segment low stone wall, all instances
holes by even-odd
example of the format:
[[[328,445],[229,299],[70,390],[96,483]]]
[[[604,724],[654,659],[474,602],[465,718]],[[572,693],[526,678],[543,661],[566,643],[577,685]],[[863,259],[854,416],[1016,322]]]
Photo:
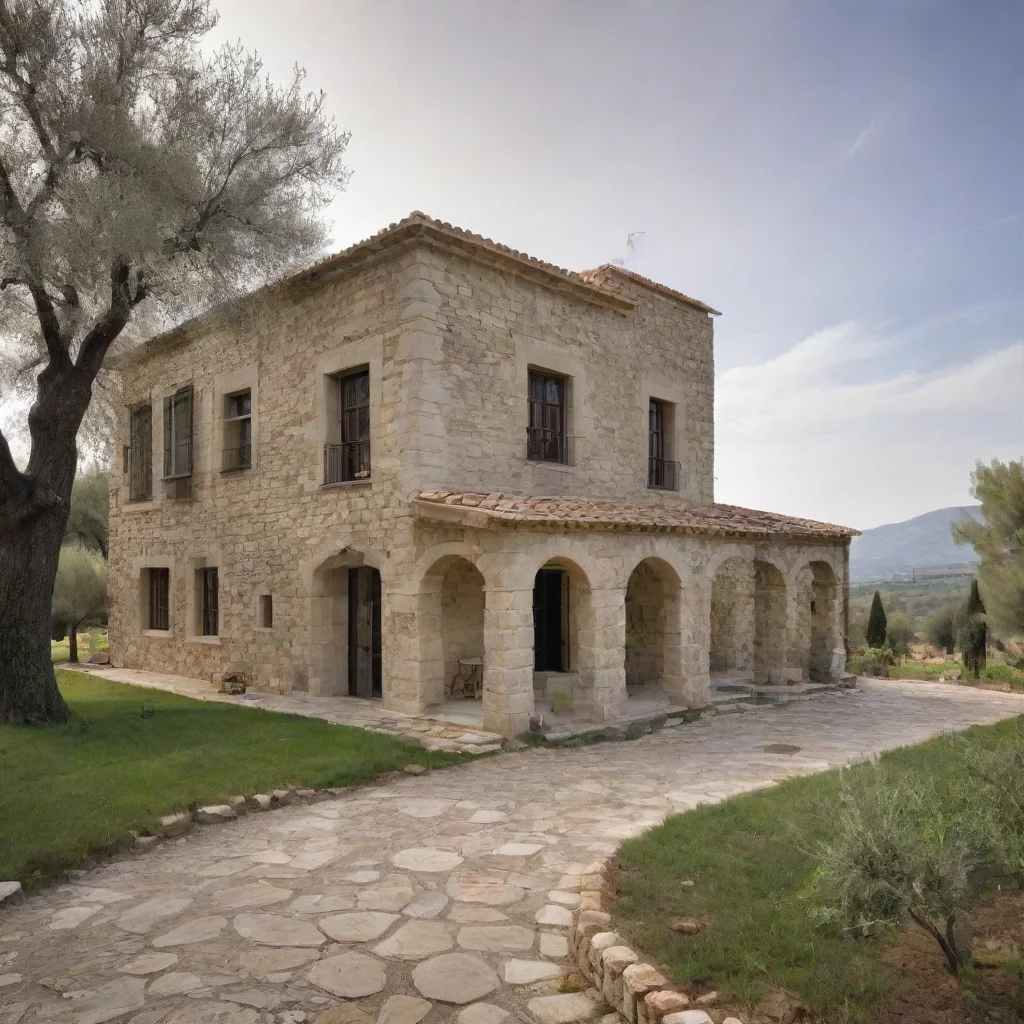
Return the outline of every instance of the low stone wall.
[[[647,963],[611,929],[611,915],[606,911],[607,864],[598,860],[585,869],[580,884],[581,902],[574,915],[574,922],[570,938],[570,954],[582,974],[627,1024],[717,1024],[706,1008],[714,1005],[719,993],[713,991],[692,999],[653,966]],[[736,1017],[724,1017],[719,1024],[744,1024]]]

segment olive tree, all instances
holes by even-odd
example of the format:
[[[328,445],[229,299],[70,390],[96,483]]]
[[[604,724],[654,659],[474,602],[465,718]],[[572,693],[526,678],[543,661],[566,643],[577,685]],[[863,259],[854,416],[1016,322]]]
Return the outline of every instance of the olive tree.
[[[346,178],[341,162],[348,138],[325,113],[323,96],[305,93],[300,69],[285,88],[266,78],[258,58],[233,45],[209,55],[200,46],[216,21],[208,0],[0,0],[0,308],[7,379],[28,373],[34,394],[27,417],[28,459],[24,467],[15,462],[8,439],[0,432],[0,722],[62,721],[69,713],[55,683],[49,650],[51,596],[77,462],[76,438],[114,348],[131,343],[141,322],[170,324],[248,287],[262,283],[321,253],[326,240],[321,213]]]
[[[52,609],[53,620],[62,624],[67,628],[69,639],[69,662],[78,663],[77,634],[79,625],[102,615],[107,608],[107,566],[103,556],[76,543],[68,543],[61,548],[53,590]]]

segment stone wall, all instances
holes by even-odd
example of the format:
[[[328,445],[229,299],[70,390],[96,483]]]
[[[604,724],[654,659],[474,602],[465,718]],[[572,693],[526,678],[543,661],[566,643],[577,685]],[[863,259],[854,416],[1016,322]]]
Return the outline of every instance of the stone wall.
[[[666,621],[666,593],[661,579],[645,561],[635,568],[629,579],[626,595],[626,634],[625,671],[627,687],[661,686],[665,661],[664,648]]]
[[[733,556],[725,561],[716,571],[712,584],[710,635],[710,661],[712,670],[733,671],[743,674],[753,671],[754,625],[754,588],[755,578],[753,562]]]

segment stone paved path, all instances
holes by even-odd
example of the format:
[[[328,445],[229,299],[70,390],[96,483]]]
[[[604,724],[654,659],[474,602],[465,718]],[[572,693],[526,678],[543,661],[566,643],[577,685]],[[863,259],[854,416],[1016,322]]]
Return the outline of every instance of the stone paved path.
[[[933,684],[886,683],[662,732],[634,742],[508,754],[453,769],[365,788],[328,802],[292,807],[198,830],[139,856],[109,864],[0,913],[0,1024],[46,1021],[87,1024],[113,1020],[145,1024],[301,1024],[350,999],[347,1011],[321,1017],[332,1024],[441,1024],[495,1024],[544,1018],[537,997],[556,992],[581,868],[670,813],[925,739],[941,731],[1024,713],[1024,698]],[[768,754],[762,748],[777,742],[801,748],[795,755]],[[574,1004],[584,1014],[591,1005],[578,995]]]

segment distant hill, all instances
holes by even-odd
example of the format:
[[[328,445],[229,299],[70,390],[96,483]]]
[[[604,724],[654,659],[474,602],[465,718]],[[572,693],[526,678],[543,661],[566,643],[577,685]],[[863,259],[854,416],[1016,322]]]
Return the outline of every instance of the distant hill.
[[[903,573],[915,569],[976,562],[977,558],[972,547],[955,545],[950,532],[950,524],[968,514],[980,520],[980,506],[947,507],[899,523],[889,524],[864,531],[862,535],[854,538],[851,545],[850,570],[852,580],[884,578],[893,573]]]

